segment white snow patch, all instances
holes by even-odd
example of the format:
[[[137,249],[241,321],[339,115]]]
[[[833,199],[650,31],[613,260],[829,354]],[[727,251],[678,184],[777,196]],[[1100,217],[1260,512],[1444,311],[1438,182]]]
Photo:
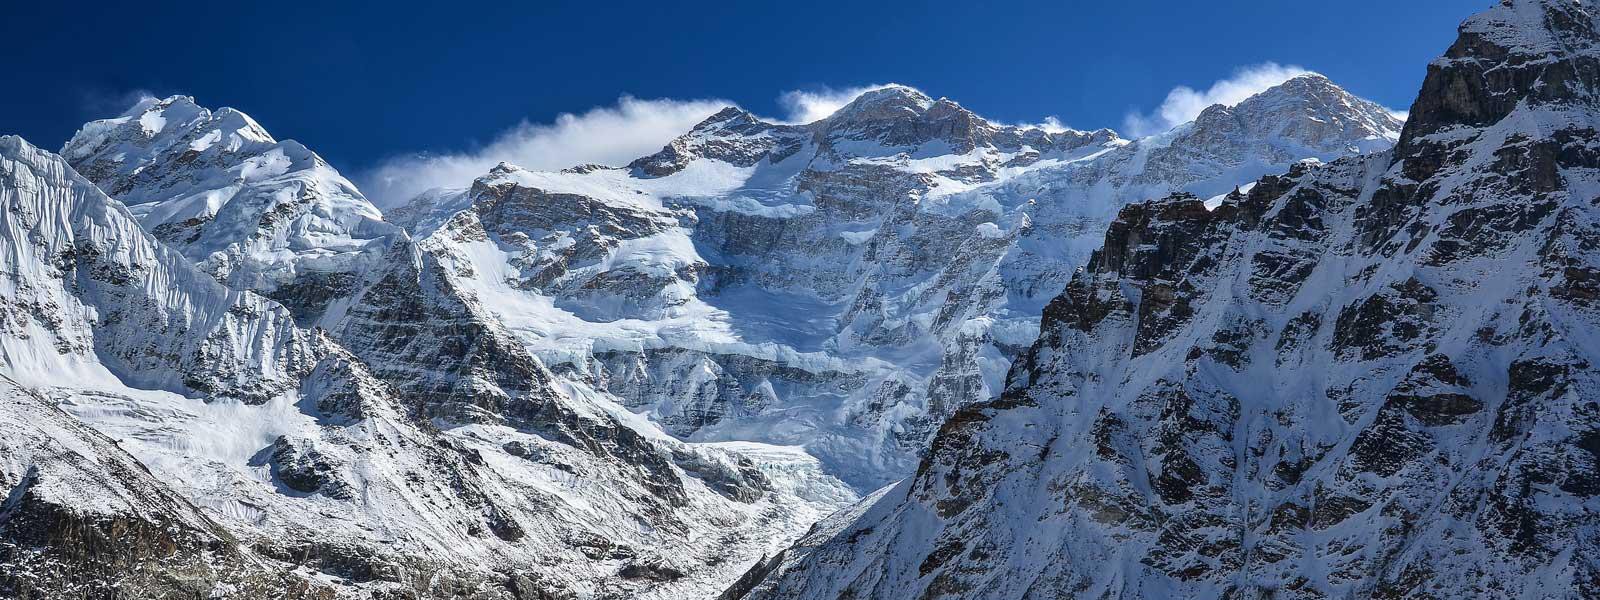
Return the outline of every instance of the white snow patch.
[[[871,229],[862,231],[844,231],[839,233],[840,237],[850,244],[855,245],[866,243],[877,233],[877,229]]]
[[[140,117],[138,121],[144,132],[148,136],[153,136],[159,133],[165,129],[168,120],[162,115],[164,111],[158,110],[154,110],[143,113]]]

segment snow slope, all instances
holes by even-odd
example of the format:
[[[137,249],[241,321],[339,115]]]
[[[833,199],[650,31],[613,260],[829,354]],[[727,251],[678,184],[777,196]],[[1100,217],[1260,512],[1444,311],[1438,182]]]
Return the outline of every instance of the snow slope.
[[[172,591],[171,577],[187,579],[187,591],[194,594],[241,593],[293,598],[311,597],[328,591],[312,581],[252,558],[220,527],[184,498],[174,493],[115,442],[58,409],[49,400],[22,387],[8,377],[0,378],[0,487],[8,491],[0,513],[0,592],[9,597],[105,597],[116,594],[152,597]]]

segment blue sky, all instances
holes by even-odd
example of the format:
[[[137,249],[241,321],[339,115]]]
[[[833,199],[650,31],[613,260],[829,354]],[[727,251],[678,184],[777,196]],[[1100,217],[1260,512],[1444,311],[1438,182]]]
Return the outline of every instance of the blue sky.
[[[968,2],[699,2],[481,3],[462,0],[442,3],[403,2],[322,6],[320,2],[211,2],[186,6],[120,3],[11,3],[0,26],[8,50],[6,92],[0,95],[0,133],[19,133],[42,146],[56,148],[86,119],[113,115],[139,94],[191,94],[204,106],[234,106],[254,116],[278,137],[302,140],[347,173],[365,173],[407,152],[475,153],[526,121],[535,131],[561,114],[618,106],[619,98],[731,101],[762,115],[784,118],[793,111],[781,98],[788,91],[826,92],[885,82],[903,83],[953,99],[993,120],[1036,123],[1052,115],[1073,128],[1125,128],[1130,114],[1153,115],[1177,85],[1201,90],[1257,64],[1274,63],[1319,71],[1357,94],[1401,110],[1411,103],[1429,61],[1450,44],[1459,21],[1492,0],[1291,2],[1259,0],[1002,3]],[[585,130],[593,136],[623,136],[631,127],[624,106],[608,129],[579,130],[544,142],[551,149]],[[677,125],[667,117],[651,124],[659,129]],[[635,106],[636,112],[684,105]]]

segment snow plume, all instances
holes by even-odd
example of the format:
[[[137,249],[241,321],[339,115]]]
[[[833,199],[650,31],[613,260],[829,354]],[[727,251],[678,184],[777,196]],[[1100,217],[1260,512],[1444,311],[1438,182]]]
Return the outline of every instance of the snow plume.
[[[1302,67],[1269,62],[1237,69],[1231,77],[1216,82],[1202,92],[1186,86],[1178,86],[1170,91],[1160,106],[1151,114],[1130,113],[1125,119],[1125,127],[1130,136],[1136,138],[1161,133],[1194,119],[1206,108],[1215,104],[1234,105],[1253,95],[1297,76],[1312,73]]]
[[[794,124],[807,124],[826,118],[865,92],[884,88],[895,84],[873,84],[864,86],[840,89],[825,87],[815,90],[791,90],[780,95],[778,99],[779,106],[785,111],[783,122]]]
[[[146,101],[166,97],[147,89],[140,88],[129,90],[112,90],[94,89],[83,91],[79,99],[80,108],[88,119],[102,119],[110,115],[121,115]]]
[[[1017,127],[1038,129],[1050,133],[1062,133],[1073,129],[1061,121],[1057,116],[1051,115],[1036,123],[1020,123],[1016,124]]]
[[[502,161],[533,170],[555,170],[586,163],[622,165],[655,152],[711,115],[733,103],[721,100],[641,99],[623,95],[614,106],[597,107],[580,114],[562,113],[551,123],[521,123],[499,135],[494,141],[474,151],[454,154],[412,154],[393,158],[359,177],[362,190],[383,209],[399,205],[432,188],[464,187]]]

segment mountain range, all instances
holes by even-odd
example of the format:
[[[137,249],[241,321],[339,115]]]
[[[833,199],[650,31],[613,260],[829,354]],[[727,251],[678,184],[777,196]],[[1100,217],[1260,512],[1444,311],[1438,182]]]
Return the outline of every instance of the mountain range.
[[[234,109],[207,110],[187,96],[143,100],[119,116],[87,123],[58,153],[0,136],[0,432],[0,594],[18,597],[590,598],[1575,597],[1600,593],[1596,522],[1600,421],[1594,370],[1600,281],[1595,212],[1600,26],[1590,5],[1561,0],[1508,0],[1462,24],[1459,41],[1432,65],[1406,120],[1316,74],[1300,75],[1152,137],[993,123],[954,102],[897,84],[870,90],[815,123],[779,124],[731,106],[633,163],[534,172],[509,163],[384,212],[318,154]]]

